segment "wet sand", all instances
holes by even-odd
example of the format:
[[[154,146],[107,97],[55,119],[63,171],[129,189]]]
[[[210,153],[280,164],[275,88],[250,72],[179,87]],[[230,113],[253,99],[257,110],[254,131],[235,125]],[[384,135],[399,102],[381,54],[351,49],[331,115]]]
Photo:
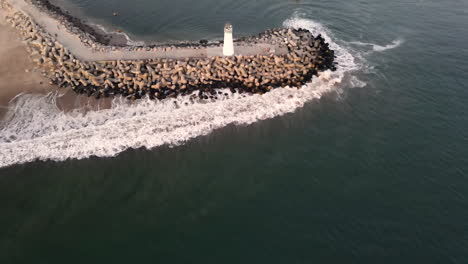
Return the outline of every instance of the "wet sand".
[[[48,79],[42,75],[40,71],[35,66],[30,58],[26,49],[26,45],[20,40],[20,35],[6,23],[0,13],[0,119],[5,114],[9,101],[17,95],[21,93],[42,93],[44,94],[57,89],[57,87],[50,85]]]
[[[19,35],[14,28],[6,24],[0,11],[0,120],[2,120],[8,109],[9,102],[17,95],[23,93],[29,93],[45,95],[51,92],[57,92],[62,95],[56,100],[58,108],[67,111],[72,109],[81,108],[85,110],[93,110],[107,108],[111,107],[111,99],[107,98],[99,100],[82,95],[78,95],[69,89],[61,89],[54,85],[49,85],[49,79],[43,76],[41,72],[30,58],[25,45],[21,40]]]

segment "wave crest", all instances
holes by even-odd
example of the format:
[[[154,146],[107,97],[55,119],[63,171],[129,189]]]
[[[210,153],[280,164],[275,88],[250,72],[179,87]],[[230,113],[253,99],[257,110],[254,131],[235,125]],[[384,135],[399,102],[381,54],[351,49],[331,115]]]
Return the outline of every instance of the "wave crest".
[[[70,112],[62,112],[56,105],[56,95],[51,94],[46,96],[25,94],[15,98],[5,120],[0,126],[0,167],[37,160],[49,160],[61,161],[69,159],[82,159],[92,156],[105,157],[114,156],[127,149],[144,147],[148,149],[163,145],[179,145],[190,139],[207,134],[214,130],[230,124],[250,124],[257,121],[271,118],[292,112],[306,103],[336,89],[346,74],[359,68],[350,52],[333,41],[328,31],[320,24],[308,19],[300,18],[295,16],[284,23],[287,27],[306,28],[316,34],[321,33],[336,52],[339,69],[334,72],[325,72],[300,89],[287,87],[276,89],[262,95],[248,95],[229,92],[229,89],[222,90],[223,95],[217,100],[202,100],[189,96],[182,96],[175,99],[156,101],[145,99],[134,102],[118,97],[114,99],[111,108],[83,113],[82,109],[76,109]]]
[[[395,39],[397,40],[393,40],[392,43],[382,46],[377,44],[362,42],[357,41],[351,42],[349,43],[352,44],[360,46],[368,46],[372,47],[372,50],[376,52],[381,52],[397,48],[401,46],[404,42],[404,40],[402,39]]]

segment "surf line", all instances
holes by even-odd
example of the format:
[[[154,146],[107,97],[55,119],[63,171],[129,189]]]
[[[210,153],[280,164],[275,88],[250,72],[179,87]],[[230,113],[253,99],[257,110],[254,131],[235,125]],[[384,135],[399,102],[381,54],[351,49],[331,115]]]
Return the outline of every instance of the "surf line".
[[[1,8],[7,11],[7,21],[21,32],[36,63],[46,70],[52,82],[62,87],[68,87],[79,93],[99,98],[119,94],[131,99],[138,99],[146,96],[159,99],[198,92],[201,98],[216,98],[218,87],[230,87],[234,91],[243,91],[255,94],[262,94],[278,87],[301,87],[320,72],[328,70],[337,70],[334,62],[335,53],[321,35],[315,36],[306,29],[278,29],[268,30],[255,36],[232,40],[232,25],[225,25],[231,36],[226,39],[229,43],[220,41],[214,42],[187,43],[172,45],[127,46],[122,47],[106,45],[98,41],[106,38],[97,37],[77,20],[46,0],[0,0]]]
[[[363,42],[355,41],[349,43],[351,44],[361,46],[371,46],[373,51],[377,52],[381,52],[389,50],[394,49],[400,46],[404,43],[404,40],[400,39],[395,39],[397,40],[391,41],[393,42],[384,46],[383,46],[376,44]]]

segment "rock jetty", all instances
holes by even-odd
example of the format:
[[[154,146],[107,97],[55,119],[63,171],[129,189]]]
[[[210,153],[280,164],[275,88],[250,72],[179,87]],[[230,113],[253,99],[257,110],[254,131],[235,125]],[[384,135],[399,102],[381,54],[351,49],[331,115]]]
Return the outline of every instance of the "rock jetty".
[[[256,36],[239,39],[235,42],[250,46],[272,43],[288,50],[283,54],[278,54],[273,51],[265,52],[255,55],[237,55],[228,57],[218,56],[194,56],[181,59],[167,58],[149,58],[141,60],[123,60],[89,61],[81,60],[56,40],[56,36],[48,33],[23,12],[15,10],[8,0],[0,0],[0,7],[7,11],[6,20],[20,31],[29,48],[32,58],[43,70],[43,74],[51,79],[51,83],[70,88],[78,93],[99,98],[120,94],[132,99],[146,97],[161,99],[199,91],[199,96],[206,99],[216,97],[220,88],[230,87],[233,92],[265,93],[277,87],[299,87],[308,82],[321,71],[335,70],[334,52],[320,35],[314,36],[306,29],[279,29],[269,30]],[[204,42],[173,45],[132,46],[111,46],[106,38],[45,0],[32,0],[31,4],[38,5],[43,11],[59,20],[71,32],[79,36],[80,41],[96,51],[103,52],[111,50],[139,50],[156,51],[184,48],[203,49],[209,46],[222,48],[222,42]]]

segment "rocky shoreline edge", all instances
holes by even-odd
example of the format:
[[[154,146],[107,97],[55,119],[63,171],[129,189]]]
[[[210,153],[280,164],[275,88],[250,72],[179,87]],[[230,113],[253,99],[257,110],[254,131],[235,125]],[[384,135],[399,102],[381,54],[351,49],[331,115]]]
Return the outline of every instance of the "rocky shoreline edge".
[[[271,43],[287,48],[287,53],[283,55],[272,54],[262,55],[221,57],[223,56],[203,57],[188,57],[184,59],[158,58],[150,58],[142,60],[126,60],[88,61],[80,60],[50,34],[43,29],[26,14],[17,10],[5,0],[0,0],[0,8],[7,11],[6,21],[19,30],[28,46],[33,59],[43,70],[44,76],[50,77],[51,83],[70,88],[76,92],[97,98],[120,94],[130,99],[137,99],[147,96],[152,99],[160,99],[177,96],[181,94],[191,94],[197,90],[200,97],[205,99],[216,98],[220,88],[230,87],[232,92],[265,93],[277,87],[299,87],[308,82],[321,71],[336,69],[334,52],[321,36],[314,36],[306,29],[274,29],[261,33],[257,36],[242,38],[235,41],[247,45],[257,45],[261,43]],[[208,46],[221,48],[222,42],[212,43],[205,42],[164,45],[138,46],[109,46],[105,35],[100,35],[90,27],[51,4],[48,0],[30,0],[29,4],[33,4],[39,7],[41,11],[59,21],[70,32],[79,37],[80,41],[95,52],[102,52],[119,50],[132,51],[144,50],[148,51],[175,50],[179,48],[203,49]]]

